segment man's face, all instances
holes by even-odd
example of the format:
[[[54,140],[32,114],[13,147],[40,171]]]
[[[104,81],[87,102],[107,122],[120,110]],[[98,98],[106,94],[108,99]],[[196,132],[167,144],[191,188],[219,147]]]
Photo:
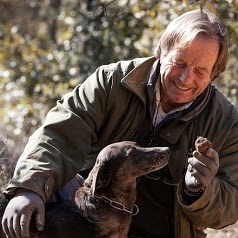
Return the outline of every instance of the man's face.
[[[219,48],[218,41],[214,40],[209,40],[202,36],[197,36],[190,44],[184,47],[175,46],[174,48],[169,51],[167,55],[162,55],[160,59],[161,65],[160,71],[161,75],[161,104],[162,108],[166,113],[189,102],[201,94],[211,81],[211,76],[212,70],[218,56]]]

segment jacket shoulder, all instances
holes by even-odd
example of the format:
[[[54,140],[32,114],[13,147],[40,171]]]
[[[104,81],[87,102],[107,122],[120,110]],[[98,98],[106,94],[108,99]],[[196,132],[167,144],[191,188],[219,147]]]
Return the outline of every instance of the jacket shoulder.
[[[226,115],[226,117],[231,119],[232,118],[237,120],[238,116],[238,113],[236,108],[234,104],[220,91],[217,87],[213,86],[212,89],[214,97],[214,101],[213,99],[214,104],[214,108],[216,108],[217,112],[220,112],[224,115],[222,116]]]
[[[148,60],[154,57],[144,57],[142,58],[137,58],[130,60],[119,61],[115,63],[112,63],[107,65],[103,65],[99,68],[102,70],[107,73],[119,72],[123,74],[124,76],[126,75],[135,68],[143,63]]]

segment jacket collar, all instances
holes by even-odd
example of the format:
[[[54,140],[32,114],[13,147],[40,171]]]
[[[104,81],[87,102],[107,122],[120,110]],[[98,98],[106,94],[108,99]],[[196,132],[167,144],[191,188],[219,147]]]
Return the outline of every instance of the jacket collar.
[[[147,95],[146,91],[147,89],[147,85],[150,75],[152,67],[157,58],[153,57],[147,57],[149,58],[137,59],[135,61],[135,68],[131,71],[121,80],[122,84],[123,84],[130,88],[133,92],[137,94],[142,101],[146,104],[147,98],[146,100]]]
[[[148,86],[148,81],[150,77],[152,68],[156,60],[154,56],[152,57],[136,59],[135,60],[135,68],[131,71],[121,80],[122,84],[126,85],[129,89],[133,91],[144,103],[146,105],[147,103],[148,89],[151,85],[150,86],[150,82]],[[203,109],[206,106],[211,94],[211,85],[209,85],[202,94],[199,95],[194,101],[191,106],[190,106],[186,109],[169,115],[167,119],[178,118],[183,121],[186,122],[192,119],[198,115]],[[149,94],[150,100],[152,101],[154,100],[150,97],[153,96]]]

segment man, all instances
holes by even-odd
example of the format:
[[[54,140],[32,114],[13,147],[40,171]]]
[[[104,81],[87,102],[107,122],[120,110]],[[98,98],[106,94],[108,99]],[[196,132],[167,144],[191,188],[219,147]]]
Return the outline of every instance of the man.
[[[139,214],[133,218],[129,237],[149,237],[153,238],[176,237],[181,238],[204,237],[204,227],[210,227],[218,229],[236,222],[238,217],[238,116],[235,107],[210,83],[226,68],[228,48],[226,30],[220,21],[213,15],[206,11],[195,10],[184,14],[171,22],[160,39],[154,57],[124,61],[100,67],[83,84],[64,96],[48,114],[45,123],[31,137],[17,164],[14,175],[5,192],[6,196],[12,197],[3,217],[2,223],[6,234],[10,237],[29,237],[28,227],[32,214],[36,213],[36,224],[39,230],[44,228],[44,202],[48,201],[53,194],[79,172],[85,176],[92,167],[97,154],[105,146],[116,141],[129,140],[135,141],[142,146],[169,146],[171,151],[169,165],[160,171],[141,178],[138,182],[137,204],[140,208]],[[205,154],[195,151],[194,144],[197,136],[207,137],[214,145]]]

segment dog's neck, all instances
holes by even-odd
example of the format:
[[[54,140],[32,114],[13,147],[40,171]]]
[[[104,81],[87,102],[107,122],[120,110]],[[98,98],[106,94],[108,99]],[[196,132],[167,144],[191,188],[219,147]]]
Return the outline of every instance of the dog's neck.
[[[125,207],[125,211],[126,210],[132,211],[135,206],[136,194],[136,183],[128,185],[128,183],[126,189],[125,186],[122,188],[117,188],[112,184],[109,188],[109,186],[105,188],[101,188],[97,190],[87,189],[84,188],[86,187],[81,187],[77,192],[76,190],[75,201],[76,203],[81,210],[92,210],[89,208],[92,208],[103,202],[107,205],[112,205],[111,207],[114,209],[121,210],[120,207]],[[117,205],[114,204],[118,204],[119,209],[117,209]],[[131,214],[130,212],[127,213]],[[90,200],[90,205],[89,203]],[[123,208],[122,211],[123,213]]]
[[[128,214],[134,215],[138,213],[138,208],[135,204],[136,196],[136,182],[128,184],[128,183],[123,185],[123,181],[119,182],[117,180],[116,184],[111,183],[111,186],[94,191],[96,192],[91,196],[93,196],[97,199],[99,199],[105,203],[120,211],[130,213]],[[119,184],[123,186],[118,186]]]
[[[132,208],[135,202],[136,198],[136,180],[132,182],[129,182],[127,179],[127,182],[123,181],[124,180],[118,181],[116,181],[112,180],[111,184],[105,188],[100,188],[97,190],[95,190],[94,194],[97,196],[104,196],[110,199],[118,202],[123,204],[128,208]]]
[[[138,212],[138,207],[134,204],[136,199],[136,184],[132,186],[127,186],[127,189],[115,189],[112,183],[112,187],[103,188],[96,190],[92,194],[92,189],[85,190],[82,186],[76,193],[75,200],[77,205],[88,220],[95,223],[98,231],[101,235],[101,237],[114,238],[123,238],[127,237],[128,232],[132,217],[134,215]],[[107,218],[110,217],[110,219]]]
[[[129,208],[122,203],[104,196],[100,196],[94,195],[95,198],[101,200],[106,203],[107,203],[114,208],[120,211],[123,211],[133,215],[136,215],[139,211],[139,209],[137,205],[135,204],[130,208]]]

